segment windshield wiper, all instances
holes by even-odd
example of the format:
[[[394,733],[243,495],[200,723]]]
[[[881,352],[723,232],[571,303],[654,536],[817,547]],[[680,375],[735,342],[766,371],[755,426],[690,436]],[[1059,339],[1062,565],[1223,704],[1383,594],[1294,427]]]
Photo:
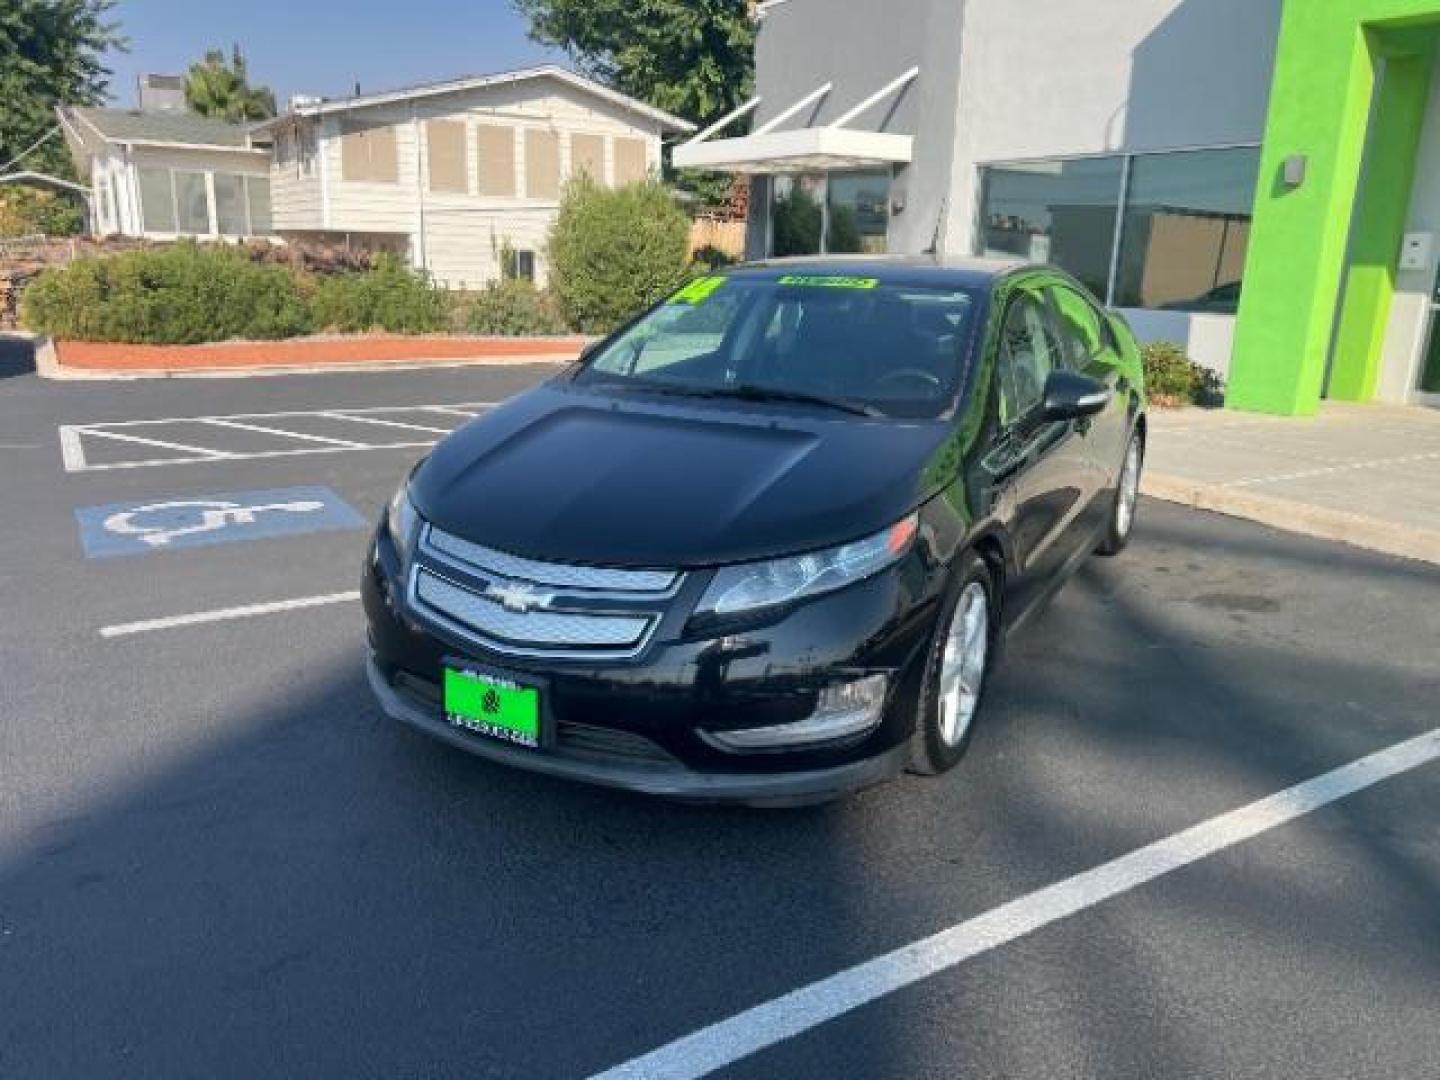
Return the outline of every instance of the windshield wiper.
[[[849,399],[832,397],[800,391],[749,384],[738,384],[719,388],[706,388],[695,392],[697,396],[712,398],[727,398],[758,402],[781,402],[813,405],[868,418],[885,418],[886,414],[870,404]]]

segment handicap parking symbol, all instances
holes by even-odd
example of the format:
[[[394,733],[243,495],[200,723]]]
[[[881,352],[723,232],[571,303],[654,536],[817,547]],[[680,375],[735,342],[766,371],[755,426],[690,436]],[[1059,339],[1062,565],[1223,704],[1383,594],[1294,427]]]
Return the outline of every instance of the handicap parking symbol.
[[[190,497],[169,497],[86,508],[75,511],[85,552],[89,558],[148,553],[224,543],[363,527],[366,521],[328,487],[299,487],[286,489],[214,494]]]

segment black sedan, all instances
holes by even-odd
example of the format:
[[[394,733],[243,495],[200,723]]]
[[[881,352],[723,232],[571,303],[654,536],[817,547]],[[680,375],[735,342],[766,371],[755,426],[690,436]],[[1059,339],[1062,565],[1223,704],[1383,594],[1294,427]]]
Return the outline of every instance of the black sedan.
[[[1131,535],[1147,431],[1140,354],[1128,327],[1061,271],[1018,264],[909,258],[770,262],[698,279],[587,351],[576,365],[447,437],[399,489],[373,540],[364,577],[372,685],[387,713],[472,753],[559,776],[689,799],[778,804],[820,801],[909,770],[937,775],[958,763],[971,739],[1000,643],[1092,553],[1117,554]]]

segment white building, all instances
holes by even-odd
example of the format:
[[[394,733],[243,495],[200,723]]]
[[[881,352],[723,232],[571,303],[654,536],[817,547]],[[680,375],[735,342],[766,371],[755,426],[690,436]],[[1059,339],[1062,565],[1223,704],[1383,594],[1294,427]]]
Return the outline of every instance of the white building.
[[[544,280],[544,242],[556,214],[563,185],[569,177],[585,171],[600,183],[617,186],[643,179],[661,166],[661,137],[694,131],[690,123],[558,67],[548,66],[509,73],[474,77],[331,101],[297,99],[287,114],[264,126],[276,144],[271,174],[275,230],[282,238],[335,240],[403,254],[445,286],[472,288],[501,276],[500,256],[507,248],[516,252],[518,273]]]

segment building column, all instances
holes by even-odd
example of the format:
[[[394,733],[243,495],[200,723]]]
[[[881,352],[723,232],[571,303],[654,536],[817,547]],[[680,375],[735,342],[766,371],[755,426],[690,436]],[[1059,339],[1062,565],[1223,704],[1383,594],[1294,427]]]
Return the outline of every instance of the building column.
[[[1319,406],[1333,333],[1350,225],[1358,189],[1378,60],[1365,29],[1356,21],[1316,15],[1313,4],[1286,3],[1277,57],[1252,232],[1237,323],[1227,402],[1232,408],[1282,414],[1312,414]],[[1297,156],[1304,159],[1305,178],[1296,187],[1286,180],[1286,163]]]

